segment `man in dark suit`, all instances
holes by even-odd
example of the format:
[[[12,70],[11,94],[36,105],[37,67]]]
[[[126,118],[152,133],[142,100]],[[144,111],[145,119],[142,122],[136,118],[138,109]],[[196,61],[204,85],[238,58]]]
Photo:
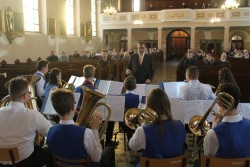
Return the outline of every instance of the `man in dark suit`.
[[[137,50],[138,50],[136,54],[131,55],[130,59],[127,65],[126,73],[127,75],[131,75],[132,74],[136,79],[137,83],[143,83],[150,84],[153,78],[154,72],[153,62],[153,58],[148,54],[145,53],[145,43],[143,42],[138,42],[137,45]]]

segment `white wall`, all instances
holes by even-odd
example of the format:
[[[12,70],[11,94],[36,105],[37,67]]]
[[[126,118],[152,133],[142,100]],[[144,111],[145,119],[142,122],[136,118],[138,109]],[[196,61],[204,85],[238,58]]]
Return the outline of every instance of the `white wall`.
[[[65,50],[67,55],[72,54],[75,49],[79,52],[83,50],[98,50],[100,47],[100,39],[94,37],[91,41],[87,42],[81,39],[80,34],[80,23],[85,23],[91,19],[90,10],[90,0],[75,0],[79,7],[79,12],[76,16],[76,35],[63,39],[60,35],[60,21],[64,19],[65,15],[64,6],[64,0],[38,0],[42,3],[46,5],[42,5],[45,9],[43,15],[46,18],[40,17],[41,25],[41,33],[30,33],[26,32],[22,37],[15,39],[10,45],[4,33],[1,34],[0,39],[0,61],[5,60],[9,63],[13,63],[16,58],[20,58],[21,62],[25,62],[29,56],[32,60],[36,60],[39,56],[44,59],[49,55],[50,50],[54,50],[58,56],[61,50]],[[1,0],[0,9],[5,9],[9,6],[15,11],[22,12],[22,0]],[[52,38],[47,35],[46,26],[47,28],[47,17],[56,19],[56,37]]]

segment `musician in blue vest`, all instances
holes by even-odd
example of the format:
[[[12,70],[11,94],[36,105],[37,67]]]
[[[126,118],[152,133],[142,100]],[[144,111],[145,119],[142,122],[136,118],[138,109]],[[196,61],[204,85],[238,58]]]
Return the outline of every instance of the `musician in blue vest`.
[[[82,85],[77,87],[76,86],[75,93],[80,93],[80,97],[77,105],[77,110],[79,110],[81,106],[83,97],[83,91],[82,86],[88,87],[89,88],[93,90],[95,90],[94,82],[95,72],[95,67],[92,65],[85,65],[83,68],[83,75],[85,78],[85,79]]]
[[[57,89],[52,93],[51,98],[52,104],[56,111],[60,117],[60,122],[58,125],[54,126],[49,130],[47,138],[47,144],[53,154],[62,158],[67,159],[71,159],[71,160],[75,159],[86,158],[90,157],[91,161],[91,166],[96,166],[96,163],[100,161],[102,152],[102,148],[100,142],[98,131],[98,128],[100,123],[101,115],[98,111],[93,114],[93,118],[90,124],[91,129],[83,127],[77,126],[74,124],[73,117],[75,113],[75,102],[74,95],[71,91],[64,89]]]
[[[42,100],[44,97],[45,89],[46,85],[46,81],[45,76],[48,72],[48,61],[45,60],[41,60],[37,62],[36,67],[37,70],[34,75],[39,76],[40,78],[40,80],[35,83],[35,91],[37,99],[37,104],[40,109],[42,105]]]
[[[235,103],[232,109],[228,111],[227,110],[222,103],[218,101],[219,110],[222,114],[226,113],[226,116],[222,120],[220,124],[219,119],[215,119],[214,123],[219,125],[214,128],[209,130],[205,137],[204,142],[204,154],[206,155],[213,156],[221,158],[241,158],[250,157],[250,145],[249,141],[250,137],[250,120],[243,118],[237,109],[240,99],[241,94],[238,86],[232,83],[223,83],[225,84],[220,84],[216,93],[225,92],[231,95],[235,99]]]
[[[62,75],[60,70],[58,68],[54,68],[50,71],[49,80],[49,81],[47,85],[46,85],[44,98],[42,106],[40,110],[41,113],[43,113],[45,109],[46,104],[48,100],[50,93],[50,92],[62,87],[62,83],[61,79]]]
[[[139,105],[141,101],[142,97],[134,92],[134,91],[136,88],[136,79],[134,77],[130,76],[124,80],[124,88],[126,89],[125,100],[125,111],[131,108],[138,108]],[[126,122],[119,122],[120,126],[125,132],[129,132],[127,134],[128,142],[132,136],[132,135],[134,132],[134,130],[128,127],[125,123]]]
[[[186,134],[185,132],[185,128],[182,122],[178,120],[173,120],[170,107],[170,102],[168,97],[166,93],[161,89],[157,88],[152,90],[147,97],[146,106],[150,108],[155,111],[158,115],[156,122],[152,124],[146,124],[138,127],[129,142],[129,146],[131,150],[136,151],[143,150],[141,156],[151,158],[157,158],[161,159],[166,158],[171,158],[183,155],[183,148],[185,141]]]

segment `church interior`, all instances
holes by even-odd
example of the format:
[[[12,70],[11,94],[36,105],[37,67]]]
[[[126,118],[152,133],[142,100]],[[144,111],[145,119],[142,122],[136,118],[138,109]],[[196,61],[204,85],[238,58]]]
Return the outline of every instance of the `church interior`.
[[[180,82],[185,80],[186,71],[189,66],[197,66],[199,70],[199,80],[203,83],[211,85],[214,93],[219,84],[218,71],[225,66],[230,69],[241,91],[241,98],[240,103],[245,103],[243,111],[249,109],[250,97],[249,93],[250,89],[250,61],[249,57],[250,51],[250,0],[120,0],[1,0],[0,9],[0,100],[8,95],[7,82],[16,76],[33,74],[36,70],[38,61],[46,59],[49,63],[49,69],[56,68],[61,70],[63,80],[67,82],[71,76],[83,76],[83,66],[91,64],[95,67],[95,79],[123,82],[127,76],[127,69],[130,56],[139,52],[138,42],[143,41],[145,45],[144,52],[152,57],[154,74],[151,84],[157,84],[165,82]],[[115,150],[115,167],[132,167],[141,156],[141,152],[133,152],[127,146],[125,133],[118,133],[117,139],[119,143]],[[189,131],[186,137],[187,147],[184,152],[190,154],[195,146],[196,137]],[[103,52],[107,52],[107,56],[110,63],[104,65],[99,63],[103,56]],[[197,155],[194,159],[188,158],[187,166],[191,167],[199,157]],[[114,134],[121,131],[119,124],[115,123]],[[227,1],[238,3],[234,6],[227,6]],[[245,113],[246,117],[250,118],[249,114]],[[3,144],[0,142],[0,149]]]

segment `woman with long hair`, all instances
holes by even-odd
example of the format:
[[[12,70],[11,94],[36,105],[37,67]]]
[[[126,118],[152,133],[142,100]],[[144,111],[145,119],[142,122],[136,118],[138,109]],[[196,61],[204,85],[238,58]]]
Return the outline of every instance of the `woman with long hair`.
[[[53,68],[50,72],[49,77],[49,81],[45,88],[45,93],[42,108],[41,106],[40,112],[43,113],[49,96],[50,92],[62,87],[62,81],[61,79],[62,75],[60,69],[56,68]]]
[[[133,136],[129,142],[129,146],[131,150],[136,151],[142,150],[142,156],[149,158],[158,158],[160,159],[177,157],[182,155],[185,141],[186,134],[185,132],[185,128],[182,122],[178,120],[174,120],[172,117],[169,98],[165,92],[158,88],[152,90],[147,97],[146,102],[146,106],[153,110],[157,113],[158,117],[155,123],[151,124],[146,124],[141,126],[137,128]]]

